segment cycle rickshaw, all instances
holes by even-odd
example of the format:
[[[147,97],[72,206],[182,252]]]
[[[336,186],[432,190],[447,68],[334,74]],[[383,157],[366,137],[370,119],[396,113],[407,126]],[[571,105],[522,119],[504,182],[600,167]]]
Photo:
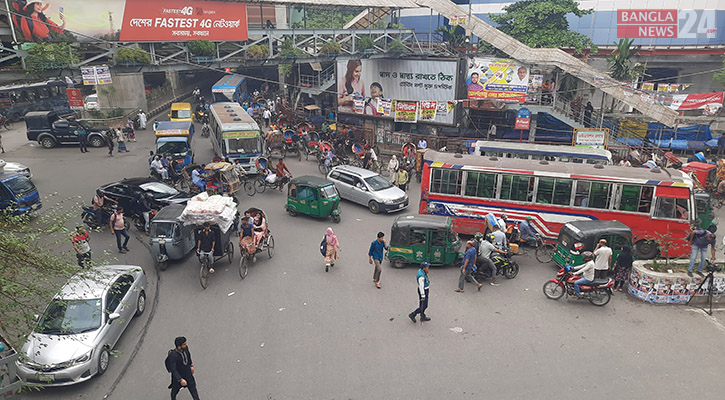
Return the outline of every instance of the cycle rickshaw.
[[[240,261],[239,270],[240,278],[243,279],[247,276],[249,265],[256,261],[256,254],[266,251],[269,258],[273,258],[275,247],[274,238],[269,228],[269,222],[261,209],[255,208],[250,208],[244,213],[249,212],[254,221],[253,226],[253,236],[240,237],[239,243],[240,249]]]

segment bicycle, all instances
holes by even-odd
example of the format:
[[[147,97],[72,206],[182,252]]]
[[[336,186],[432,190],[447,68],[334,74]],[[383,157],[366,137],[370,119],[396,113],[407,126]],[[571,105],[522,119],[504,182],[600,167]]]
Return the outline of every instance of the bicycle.
[[[213,256],[212,252],[199,251],[197,254],[199,258],[201,264],[200,275],[200,283],[203,289],[206,289],[208,286],[208,278],[210,273],[209,268],[210,270],[210,257],[214,257]]]
[[[539,234],[536,234],[536,244],[535,257],[540,263],[547,264],[553,261],[553,256],[555,252],[556,248],[554,244],[545,243]]]

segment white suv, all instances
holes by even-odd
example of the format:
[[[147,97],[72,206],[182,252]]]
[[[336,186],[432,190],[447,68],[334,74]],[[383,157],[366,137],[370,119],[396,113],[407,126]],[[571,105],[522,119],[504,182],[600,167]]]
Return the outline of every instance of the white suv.
[[[382,211],[387,213],[401,210],[407,208],[409,204],[409,200],[408,196],[405,192],[377,173],[362,168],[345,165],[335,167],[327,174],[327,180],[332,181],[339,193],[340,197],[365,206],[369,208],[371,212],[376,214]]]

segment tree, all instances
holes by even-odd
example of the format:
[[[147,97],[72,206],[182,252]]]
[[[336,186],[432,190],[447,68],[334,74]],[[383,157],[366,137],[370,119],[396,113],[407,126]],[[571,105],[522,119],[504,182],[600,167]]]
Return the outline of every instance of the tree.
[[[79,62],[79,57],[77,51],[72,46],[67,43],[51,43],[45,42],[43,43],[34,43],[32,47],[28,51],[28,55],[26,61],[27,68],[32,72],[38,73],[44,70],[53,69],[60,69],[71,66]]]
[[[723,58],[723,69],[720,71],[715,73],[713,77],[713,81],[720,83],[724,88],[725,86],[725,58]]]
[[[187,46],[193,55],[197,56],[208,57],[212,57],[216,55],[216,47],[214,43],[210,41],[206,40],[195,40],[189,42]]]
[[[72,261],[68,252],[73,248],[69,245],[70,235],[67,225],[70,219],[78,216],[78,208],[74,203],[75,199],[64,199],[57,202],[35,217],[27,215],[14,216],[9,212],[0,213],[0,327],[8,333],[15,346],[22,344],[22,340],[36,323],[35,315],[42,311],[42,307],[53,297],[61,285],[65,283],[69,277],[81,269]],[[47,207],[49,200],[55,201],[52,195],[44,200]]]
[[[640,77],[644,72],[644,66],[639,63],[633,63],[632,58],[639,49],[639,46],[632,46],[634,39],[620,39],[618,42],[614,42],[616,49],[606,58],[609,65],[609,70],[611,77],[619,81],[630,82]]]
[[[465,34],[465,30],[460,26],[439,26],[436,30],[436,32],[440,33],[444,41],[452,53],[456,53],[458,49],[464,46],[466,38]]]
[[[299,13],[304,13],[302,21],[292,23],[292,28],[297,29],[340,29],[362,11],[364,8],[341,9],[334,7],[318,7],[310,6],[302,7],[293,7]]]
[[[581,10],[577,1],[572,0],[526,0],[513,3],[503,8],[506,13],[497,15],[489,14],[489,18],[498,25],[498,29],[527,45],[536,48],[574,48],[578,53],[588,47],[596,52],[596,47],[590,39],[581,33],[570,31],[568,22],[566,18],[567,14],[573,14],[579,17],[592,13],[593,9]]]
[[[124,48],[126,47],[118,49],[116,53],[115,58],[116,62],[121,63],[138,64],[142,64],[146,65],[151,63],[150,56],[146,52],[140,49],[132,48]]]

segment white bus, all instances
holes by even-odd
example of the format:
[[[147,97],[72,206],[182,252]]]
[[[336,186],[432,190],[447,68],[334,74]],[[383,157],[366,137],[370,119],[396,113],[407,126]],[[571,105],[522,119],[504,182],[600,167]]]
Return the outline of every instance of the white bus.
[[[475,143],[475,150],[474,154],[491,157],[539,160],[594,164],[601,164],[612,165],[612,156],[610,151],[603,149],[584,147],[578,147],[563,145],[551,145],[527,143],[519,143],[495,141],[488,141],[480,140]]]
[[[263,139],[259,127],[252,117],[236,102],[224,102],[222,103],[215,103],[210,106],[211,115],[210,122],[212,144],[215,155],[222,158],[227,158],[232,161],[239,159],[247,173],[257,173],[256,160],[263,154]]]

